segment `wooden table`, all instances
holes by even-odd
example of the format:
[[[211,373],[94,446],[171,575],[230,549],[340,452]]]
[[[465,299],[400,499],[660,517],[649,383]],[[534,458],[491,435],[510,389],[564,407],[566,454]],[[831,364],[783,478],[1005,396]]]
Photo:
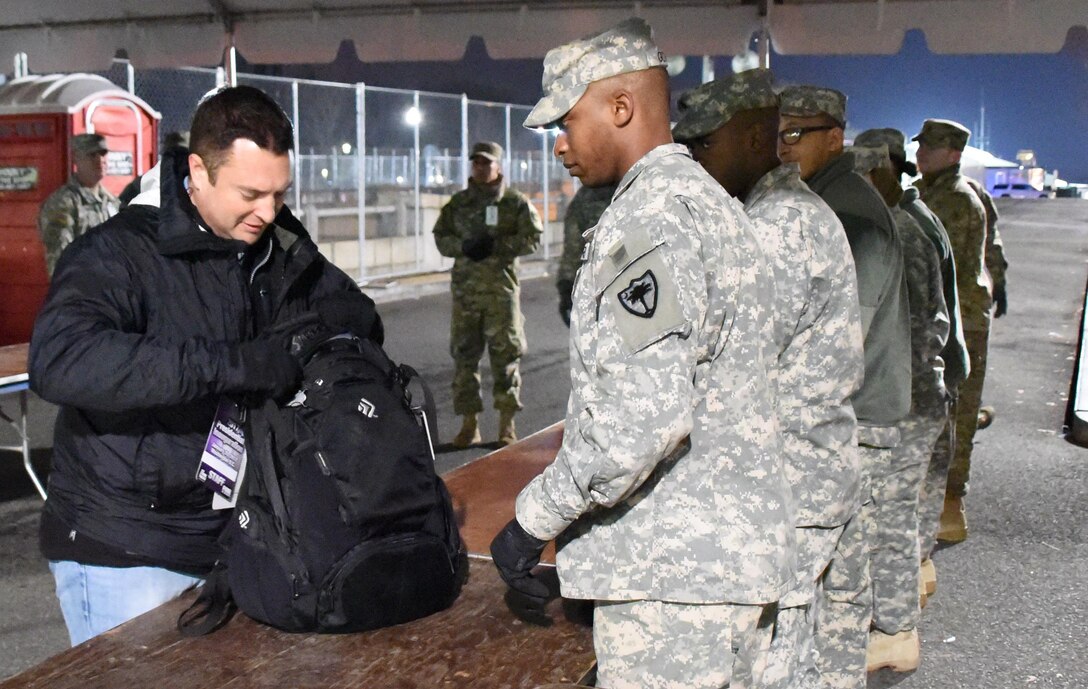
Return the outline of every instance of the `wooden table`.
[[[203,689],[213,687],[237,689],[382,689],[449,688],[496,689],[531,688],[548,683],[580,681],[591,671],[594,661],[590,628],[567,620],[558,599],[547,607],[554,623],[547,627],[531,626],[514,617],[502,600],[506,587],[484,555],[491,539],[513,514],[513,501],[518,490],[551,461],[563,432],[559,424],[450,473],[446,478],[464,522],[463,531],[471,554],[469,579],[456,603],[448,610],[408,624],[365,633],[341,635],[289,634],[256,623],[237,613],[227,626],[203,638],[183,639],[175,629],[176,618],[194,599],[192,592],[1,683],[0,689]]]
[[[10,417],[0,407],[0,419],[6,422],[14,428],[20,440],[19,445],[0,446],[0,450],[17,451],[22,452],[24,468],[43,500],[46,498],[46,492],[32,466],[27,426],[28,406],[27,400],[29,383],[27,369],[28,343],[0,346],[0,397],[10,394],[17,394],[19,399],[19,412],[17,418]]]

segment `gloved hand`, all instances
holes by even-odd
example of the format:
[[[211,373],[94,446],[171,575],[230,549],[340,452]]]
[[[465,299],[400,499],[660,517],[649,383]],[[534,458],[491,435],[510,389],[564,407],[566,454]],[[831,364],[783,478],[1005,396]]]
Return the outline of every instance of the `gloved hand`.
[[[465,256],[474,261],[479,261],[488,257],[492,254],[494,247],[494,239],[489,235],[485,234],[478,236],[469,238],[464,240],[462,244],[462,252]]]
[[[501,577],[511,589],[506,596],[506,603],[519,618],[539,624],[549,624],[550,620],[544,612],[544,607],[551,596],[548,586],[531,574],[532,570],[539,562],[541,554],[548,542],[529,535],[515,519],[510,521],[494,539],[490,546],[493,561]]]
[[[242,376],[241,392],[259,399],[271,398],[278,399],[296,391],[302,377],[302,369],[296,358],[289,353],[279,338],[265,337],[240,343],[237,350]]]
[[[1007,310],[1007,298],[1006,289],[1004,285],[994,288],[993,300],[995,305],[994,318],[999,318],[1006,314]]]
[[[563,280],[556,283],[559,296],[559,314],[567,326],[570,327],[570,316],[573,304],[572,300],[573,284],[570,280]]]
[[[376,313],[375,304],[371,298],[362,292],[345,290],[330,295],[317,302],[317,311],[322,324],[332,330],[339,332],[348,331],[358,337],[371,339],[380,345],[384,339],[384,330],[380,316]]]

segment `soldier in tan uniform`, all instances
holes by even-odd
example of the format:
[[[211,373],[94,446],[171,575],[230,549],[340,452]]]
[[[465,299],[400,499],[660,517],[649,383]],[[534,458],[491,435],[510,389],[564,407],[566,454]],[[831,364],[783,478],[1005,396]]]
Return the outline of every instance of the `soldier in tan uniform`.
[[[850,397],[860,388],[864,371],[863,340],[854,263],[844,228],[832,210],[802,182],[797,164],[781,164],[777,156],[778,104],[769,69],[754,69],[700,86],[680,96],[680,118],[674,129],[674,138],[688,144],[696,160],[731,194],[742,200],[776,279],[777,402],[787,473],[797,501],[798,582],[779,602],[772,645],[763,684],[770,689],[801,687],[818,680],[814,644],[814,604],[823,588],[823,579],[846,523],[861,507],[861,478],[856,441],[857,423]]]
[[[578,190],[568,206],[564,218],[564,246],[557,272],[556,283],[559,299],[559,314],[569,327],[573,288],[577,272],[582,262],[582,256],[586,242],[584,233],[596,225],[604,211],[610,203],[615,190],[615,185],[594,188],[583,185]]]
[[[463,417],[462,427],[451,443],[457,447],[466,447],[481,440],[477,416],[483,409],[480,387],[479,365],[486,345],[492,373],[494,406],[500,413],[498,441],[505,445],[516,441],[514,415],[521,408],[519,363],[526,347],[523,320],[520,308],[520,285],[517,273],[517,257],[534,252],[539,244],[542,226],[538,212],[525,195],[506,186],[501,170],[502,147],[493,142],[481,142],[474,146],[471,154],[472,170],[468,188],[454,195],[442,209],[433,231],[437,248],[441,254],[455,259],[451,274],[451,289],[453,296],[450,348],[455,365],[452,387],[454,412]]]
[[[526,127],[560,126],[554,151],[569,171],[589,187],[618,183],[615,197],[588,239],[586,258],[574,287],[571,326],[572,390],[566,413],[563,443],[554,461],[517,496],[516,515],[491,544],[494,563],[513,592],[543,602],[548,589],[531,574],[547,541],[557,538],[557,568],[564,597],[596,601],[593,628],[599,686],[614,689],[675,686],[693,689],[758,686],[772,630],[774,606],[795,575],[792,497],[784,469],[774,402],[773,278],[742,208],[671,138],[666,64],[644,21],[633,18],[605,32],[554,49],[544,58],[544,96],[526,120]]]
[[[956,408],[955,454],[950,467],[938,538],[952,542],[962,541],[968,536],[963,501],[967,489],[971,454],[985,375],[992,299],[990,280],[985,265],[987,239],[985,207],[959,170],[959,162],[971,131],[954,121],[925,120],[921,131],[913,140],[918,141],[917,164],[923,177],[914,184],[920,191],[921,199],[940,219],[947,231],[953,248],[966,346],[970,357],[970,373],[960,388]]]
[[[42,205],[38,220],[39,232],[44,245],[47,274],[51,277],[61,253],[75,239],[116,214],[120,207],[120,200],[102,186],[101,182],[106,173],[106,156],[109,151],[103,136],[95,134],[81,134],[73,137],[71,144],[74,170],[66,184],[52,193]]]

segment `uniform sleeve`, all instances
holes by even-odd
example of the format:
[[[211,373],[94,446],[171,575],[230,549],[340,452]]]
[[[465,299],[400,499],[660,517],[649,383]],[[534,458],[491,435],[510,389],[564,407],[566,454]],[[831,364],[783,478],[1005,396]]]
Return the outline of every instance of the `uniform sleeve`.
[[[46,302],[35,323],[29,354],[30,386],[39,396],[53,403],[110,412],[121,412],[185,403],[208,396],[241,390],[242,374],[237,345],[193,337],[177,344],[146,335],[145,307],[131,266],[121,255],[121,248],[108,246],[102,238],[108,233],[102,232],[87,236],[72,246],[59,263]]]
[[[433,231],[437,248],[440,254],[447,257],[456,258],[462,257],[463,253],[461,248],[463,239],[457,229],[453,220],[454,208],[454,201],[452,198],[441,210]]]
[[[994,225],[987,234],[987,242],[985,260],[986,266],[990,273],[993,284],[995,290],[1006,287],[1006,273],[1008,265],[1005,255],[1003,245],[998,228]]]
[[[649,477],[659,462],[677,450],[692,429],[696,395],[694,382],[698,353],[692,326],[706,315],[706,283],[692,278],[705,272],[694,251],[678,242],[657,245],[645,254],[636,248],[637,242],[625,241],[625,245],[637,258],[611,279],[595,275],[598,308],[595,363],[576,384],[584,388],[568,405],[565,439],[555,461],[522,491],[517,500],[517,519],[527,531],[542,539],[553,539],[577,518],[596,507],[611,507],[627,497]],[[578,297],[582,304],[590,281],[582,280]]]
[[[516,257],[531,254],[539,248],[542,231],[542,224],[540,216],[535,207],[523,195],[519,200],[516,207],[516,218],[513,232],[502,234],[496,237],[495,255],[512,259]]]
[[[47,199],[40,212],[38,222],[40,235],[44,246],[46,267],[47,274],[52,278],[59,256],[63,251],[74,239],[76,226],[78,221],[78,208],[72,195],[67,193],[57,193]]]
[[[560,284],[565,282],[573,284],[578,269],[581,264],[581,257],[584,246],[583,234],[584,230],[579,222],[577,194],[568,207],[564,219],[564,241],[562,254],[557,271],[556,282]]]
[[[948,233],[957,270],[957,286],[961,301],[976,293],[980,287],[978,281],[983,265],[985,246],[986,220],[984,208],[979,200],[970,192],[955,192],[943,194],[930,205],[931,210],[940,217]]]
[[[908,273],[908,283],[912,339],[919,339],[918,343],[912,341],[912,372],[931,369],[935,360],[940,354],[948,338],[950,325],[943,289],[938,252],[918,226],[900,229],[904,242],[904,258]]]

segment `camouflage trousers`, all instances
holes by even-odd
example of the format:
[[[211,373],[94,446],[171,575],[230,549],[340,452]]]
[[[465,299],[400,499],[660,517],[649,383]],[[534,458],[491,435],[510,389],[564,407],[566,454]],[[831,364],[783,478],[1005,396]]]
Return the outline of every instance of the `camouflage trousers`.
[[[919,493],[918,515],[919,523],[919,544],[920,556],[922,560],[930,558],[936,544],[936,534],[939,528],[940,516],[943,508],[949,468],[955,448],[955,424],[956,402],[951,402],[928,464],[926,475]]]
[[[486,345],[493,379],[493,403],[496,410],[513,411],[523,408],[520,401],[521,378],[519,369],[520,359],[526,348],[523,320],[519,303],[519,291],[511,295],[454,295],[452,308],[450,350],[455,365],[452,386],[453,410],[456,415],[479,413],[484,409],[480,389],[480,362]]]
[[[798,569],[798,580],[793,589],[780,600],[762,685],[768,689],[823,689],[824,685],[817,668],[814,635],[815,600],[823,594],[823,581],[836,548],[842,537],[844,526],[831,528],[805,527],[796,529]]]
[[[871,575],[873,586],[873,628],[888,634],[915,629],[920,616],[919,595],[919,540],[918,511],[919,495],[936,441],[941,429],[942,419],[913,413],[898,424],[900,431],[900,443],[896,448],[886,451],[885,460],[872,472],[873,520],[871,551]]]
[[[963,332],[970,359],[970,373],[960,386],[956,414],[955,453],[950,467],[946,491],[949,497],[962,497],[967,494],[972,450],[977,426],[978,411],[981,403],[987,363],[989,330],[980,330],[974,329]]]
[[[868,498],[857,514],[846,524],[823,580],[823,590],[817,599],[814,614],[817,667],[827,689],[865,689],[867,680],[866,656],[872,613],[872,590],[870,570],[870,546],[872,535],[874,503]],[[886,461],[891,449],[858,446],[863,474],[872,477],[874,465]]]
[[[607,689],[747,689],[760,686],[773,627],[774,605],[688,604],[643,600],[618,602],[598,601],[594,612],[593,635],[598,667],[597,686]]]

